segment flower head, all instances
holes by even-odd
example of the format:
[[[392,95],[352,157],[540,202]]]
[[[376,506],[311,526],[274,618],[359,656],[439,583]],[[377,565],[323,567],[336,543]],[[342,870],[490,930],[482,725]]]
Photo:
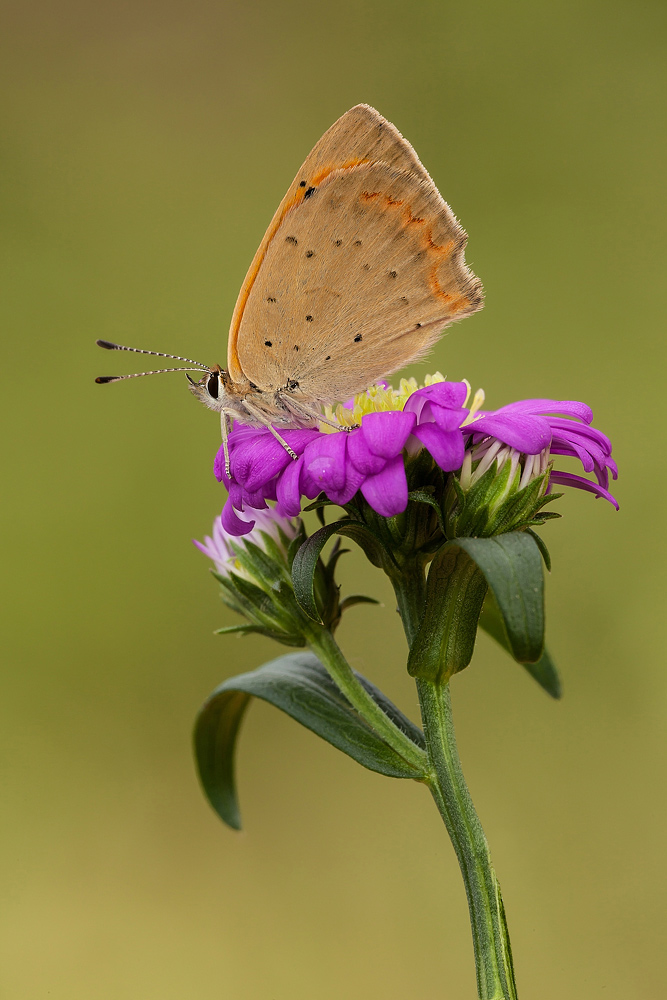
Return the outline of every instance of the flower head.
[[[522,488],[538,476],[544,476],[544,493],[555,483],[589,490],[617,505],[607,488],[609,472],[616,476],[609,438],[590,426],[593,412],[582,402],[539,399],[516,402],[493,412],[481,410],[485,395],[479,391],[469,406],[470,387],[467,382],[448,382],[437,372],[420,389],[414,379],[402,380],[398,389],[382,383],[325,414],[341,426],[342,432],[328,427],[284,431],[283,436],[298,458],[295,462],[268,429],[237,426],[229,437],[231,478],[226,477],[222,448],[216,457],[215,474],[229,489],[229,499],[223,512],[223,525],[228,534],[241,535],[251,530],[254,522],[240,519],[239,512],[265,510],[269,501],[277,501],[285,515],[297,516],[304,497],[311,501],[323,493],[331,502],[345,507],[359,493],[374,511],[387,519],[406,511],[409,496],[406,461],[424,449],[444,473],[460,472],[461,487],[465,490],[493,464],[498,473],[506,463],[520,476],[508,479]],[[552,471],[553,457],[562,455],[579,458],[586,472],[595,474],[596,482],[569,473]]]

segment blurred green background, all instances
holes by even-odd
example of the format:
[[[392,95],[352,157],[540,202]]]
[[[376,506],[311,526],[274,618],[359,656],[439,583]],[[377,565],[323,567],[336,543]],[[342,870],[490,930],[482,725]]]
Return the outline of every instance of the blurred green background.
[[[25,0],[4,5],[1,57],[3,404],[5,432],[2,750],[4,829],[0,994],[10,1000],[183,1000],[336,1000],[343,998],[473,998],[474,972],[465,898],[453,852],[425,789],[370,774],[265,704],[253,705],[242,735],[238,766],[245,832],[225,830],[199,793],[191,758],[190,727],[200,702],[219,681],[281,652],[264,639],[215,638],[213,629],[233,621],[190,538],[207,532],[225,497],[210,471],[220,434],[216,419],[189,396],[181,374],[100,389],[93,376],[137,369],[95,348],[96,337],[223,363],[229,318],[246,268],[276,206],[310,147],[338,116],[360,100],[374,105],[407,136],[470,234],[468,260],[486,285],[486,310],[456,327],[415,374],[436,370],[485,388],[490,406],[539,395],[587,400],[614,441],[622,512],[573,492],[558,504],[566,518],[544,529],[555,563],[548,585],[549,642],[564,677],[565,698],[557,705],[483,636],[472,666],[452,683],[464,767],[490,843],[507,904],[521,998],[643,1000],[664,996],[666,700],[662,580],[664,447],[656,406],[663,392],[665,234],[665,4],[648,0],[401,3],[341,0],[336,3]],[[339,634],[350,659],[411,713],[416,709],[399,625],[386,584],[354,551],[343,570],[343,583],[383,598],[385,607],[353,609]]]

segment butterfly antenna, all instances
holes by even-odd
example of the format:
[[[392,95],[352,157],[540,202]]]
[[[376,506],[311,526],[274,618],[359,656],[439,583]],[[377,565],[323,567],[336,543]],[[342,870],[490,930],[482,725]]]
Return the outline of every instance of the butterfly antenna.
[[[156,370],[119,376],[102,376],[95,379],[97,384],[105,384],[130,378],[141,377],[148,375],[179,371],[199,370],[211,374],[211,368],[191,359],[164,353],[133,348],[119,345],[109,341],[98,339],[96,342],[98,346],[108,350],[128,351],[189,362],[190,366],[185,368],[181,367]]]
[[[120,345],[106,340],[98,339],[95,343],[100,347],[109,350],[127,351],[161,357],[184,361],[192,364],[194,368],[204,371],[210,371],[210,367],[192,359],[165,353],[133,348]],[[175,370],[187,370],[185,369],[172,369]],[[152,374],[152,372],[140,374]]]
[[[99,384],[106,384],[112,382],[149,375],[162,373],[183,371],[187,372],[194,369],[178,367],[180,368],[172,368],[129,374],[121,376],[101,376],[95,378],[95,382]],[[208,373],[210,369],[198,369]],[[191,382],[195,384],[191,378]]]

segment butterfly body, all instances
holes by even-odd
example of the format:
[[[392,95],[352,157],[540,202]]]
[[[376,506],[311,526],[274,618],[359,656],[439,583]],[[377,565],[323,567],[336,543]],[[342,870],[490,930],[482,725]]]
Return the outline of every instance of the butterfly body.
[[[310,411],[309,400],[294,381],[277,390],[260,388],[247,380],[235,383],[226,371],[214,364],[210,372],[197,382],[190,379],[190,390],[205,406],[229,418],[253,426],[279,425],[283,428],[313,426],[318,422],[318,414]]]

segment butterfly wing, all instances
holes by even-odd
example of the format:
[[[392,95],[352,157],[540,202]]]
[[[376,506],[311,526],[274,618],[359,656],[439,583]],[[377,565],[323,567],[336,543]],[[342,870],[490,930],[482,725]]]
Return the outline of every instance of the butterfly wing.
[[[229,368],[235,382],[247,378],[263,390],[278,389],[297,381],[303,394],[317,400],[346,398],[425,353],[446,325],[477,310],[483,302],[480,283],[465,266],[463,254],[466,236],[409,144],[374,110],[362,105],[343,115],[315,146],[279,207],[251,266],[239,296],[230,331]]]

